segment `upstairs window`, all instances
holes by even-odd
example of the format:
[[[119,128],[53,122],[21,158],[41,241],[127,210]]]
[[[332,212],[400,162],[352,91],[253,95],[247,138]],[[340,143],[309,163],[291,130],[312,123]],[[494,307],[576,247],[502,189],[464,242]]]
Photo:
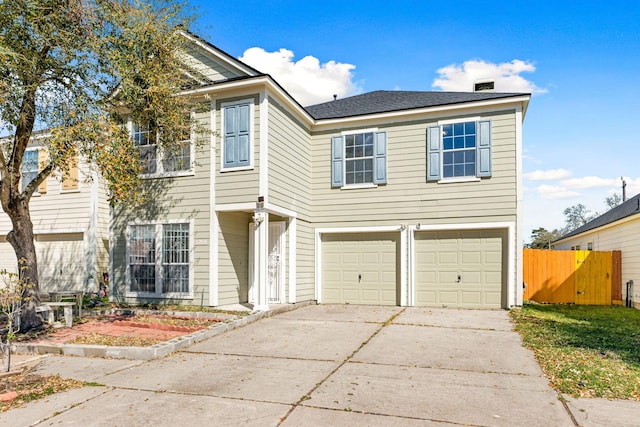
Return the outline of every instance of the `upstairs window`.
[[[37,176],[39,171],[38,162],[38,150],[28,150],[24,152],[21,170],[21,191],[24,191],[28,184],[32,182]]]
[[[380,184],[386,184],[387,179],[386,164],[386,132],[371,131],[359,133],[349,133],[332,138],[332,176],[331,183],[332,187],[353,187]]]
[[[161,149],[158,145],[158,132],[162,132],[162,130],[155,131],[149,124],[143,124],[133,123],[132,128],[132,137],[134,145],[139,150],[139,157],[144,175],[160,175],[167,174],[171,175],[177,173],[191,171],[191,165],[192,153],[191,132],[189,131],[178,132],[176,144],[170,148]]]
[[[489,121],[467,121],[469,122],[449,123],[428,128],[427,135],[427,181],[454,180],[469,178],[475,178],[490,177],[492,173],[491,156],[491,127]]]
[[[138,149],[143,174],[155,174],[157,170],[157,138],[154,132],[151,131],[151,127],[148,123],[142,124],[134,123],[133,125],[132,134],[134,146]]]

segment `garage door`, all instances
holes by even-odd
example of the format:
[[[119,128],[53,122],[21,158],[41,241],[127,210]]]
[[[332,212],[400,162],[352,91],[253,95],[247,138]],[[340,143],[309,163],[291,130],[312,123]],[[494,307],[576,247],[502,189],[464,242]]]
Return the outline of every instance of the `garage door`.
[[[381,305],[398,305],[398,265],[399,253],[397,232],[383,234],[325,234],[322,239],[322,303],[343,303]]]
[[[416,233],[415,248],[415,306],[442,306],[484,308],[500,308],[506,305],[506,285],[506,231],[497,230],[473,231],[421,232]]]
[[[43,234],[36,236],[36,245],[40,291],[47,292],[65,290],[79,290],[83,289],[85,253],[84,248],[83,233],[70,233],[66,234],[53,234],[49,235]]]

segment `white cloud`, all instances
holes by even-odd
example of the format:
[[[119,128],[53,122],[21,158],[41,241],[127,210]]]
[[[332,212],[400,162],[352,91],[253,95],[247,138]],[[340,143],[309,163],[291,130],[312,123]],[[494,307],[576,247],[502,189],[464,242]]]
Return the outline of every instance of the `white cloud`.
[[[545,185],[541,185],[536,188],[536,192],[544,199],[567,199],[575,197],[579,195],[577,192],[568,190],[564,187],[560,186]]]
[[[323,64],[316,58],[312,56],[306,56],[298,61],[294,61],[294,51],[282,48],[278,51],[268,52],[258,46],[246,50],[239,59],[249,65],[264,73],[270,74],[279,83],[299,102],[305,106],[332,100],[335,93],[339,98],[356,94],[361,90],[353,80],[352,70],[356,69],[355,65],[337,62],[332,60]]]
[[[496,92],[518,92],[538,94],[547,93],[546,89],[540,88],[530,81],[519,75],[525,72],[534,72],[536,68],[532,63],[515,59],[511,62],[496,64],[480,60],[470,60],[466,61],[462,64],[452,64],[444,67],[437,70],[439,77],[435,79],[431,85],[435,88],[439,88],[444,91],[463,91],[468,92],[473,90],[473,83],[478,80],[483,79],[491,79],[495,81],[495,88]]]
[[[617,179],[613,178],[613,179],[604,178],[593,176],[588,176],[580,178],[574,178],[561,181],[561,184],[567,187],[577,189],[585,189],[605,187],[614,187],[616,186],[621,187],[621,182],[619,178]]]
[[[553,169],[551,170],[537,170],[529,173],[525,173],[524,176],[527,179],[533,181],[554,180],[566,178],[570,176],[571,172],[567,170],[563,169]]]

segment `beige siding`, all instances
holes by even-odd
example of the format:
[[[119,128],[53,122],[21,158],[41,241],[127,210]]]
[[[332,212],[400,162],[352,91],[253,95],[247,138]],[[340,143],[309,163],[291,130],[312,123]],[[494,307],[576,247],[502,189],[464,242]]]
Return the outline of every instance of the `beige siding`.
[[[301,122],[297,120],[286,110],[272,98],[269,98],[269,169],[268,173],[269,183],[269,202],[296,212],[301,217],[310,218],[311,192],[311,162],[310,139],[308,128],[304,127]]]
[[[114,276],[111,280],[112,286],[117,286],[117,295],[124,295],[126,284],[126,233],[127,225],[136,221],[149,222],[163,222],[171,220],[193,221],[193,234],[190,238],[193,243],[193,271],[194,297],[192,301],[183,300],[178,302],[200,304],[201,299],[205,302],[209,300],[209,246],[210,214],[210,146],[206,144],[195,150],[195,173],[191,175],[162,178],[150,178],[145,180],[145,185],[148,192],[148,200],[143,209],[128,210],[121,208],[114,210],[114,225],[113,254]],[[197,113],[197,118],[207,129],[209,126],[209,112]]]
[[[635,307],[640,309],[640,238],[640,215],[636,215],[636,217],[628,221],[624,221],[617,225],[599,230],[593,230],[562,242],[561,244],[556,244],[553,248],[561,250],[568,250],[573,246],[580,245],[580,250],[586,250],[589,242],[593,242],[593,250],[604,251],[620,250],[622,253],[622,284],[623,298],[626,298],[626,283],[630,280],[634,281],[633,299]]]
[[[216,163],[215,167],[216,173],[215,186],[216,204],[255,203],[259,194],[260,130],[260,108],[257,94],[225,99],[221,99],[216,102],[216,127],[218,134],[216,137]],[[221,118],[221,106],[223,103],[243,100],[243,99],[254,98],[253,115],[253,133],[251,136],[253,143],[253,151],[251,155],[253,159],[253,168],[246,170],[240,170],[221,172],[220,168],[221,162],[221,155],[222,139],[220,133],[222,129]]]
[[[378,131],[387,131],[387,163],[388,183],[375,188],[357,189],[332,189],[330,185],[331,166],[330,161],[331,137],[340,134],[341,129],[315,134],[312,138],[313,175],[312,180],[313,202],[313,217],[318,226],[394,224],[403,222],[418,221],[427,224],[515,221],[516,215],[516,125],[514,112],[505,112],[497,114],[485,115],[481,119],[492,119],[492,152],[493,168],[492,177],[479,182],[445,183],[426,182],[426,129],[445,117],[435,119],[378,126]]]
[[[296,282],[296,299],[298,302],[302,301],[315,300],[315,234],[314,229],[308,221],[297,220],[297,262],[296,271],[297,275]]]
[[[185,52],[183,59],[188,67],[212,81],[217,81],[242,76],[239,72],[231,69],[223,64],[217,61],[203,50],[195,46],[189,46]]]
[[[249,227],[248,225],[251,220],[251,214],[239,212],[219,212],[218,217],[220,230],[219,234],[218,259],[219,305],[234,304],[248,301],[248,294]]]

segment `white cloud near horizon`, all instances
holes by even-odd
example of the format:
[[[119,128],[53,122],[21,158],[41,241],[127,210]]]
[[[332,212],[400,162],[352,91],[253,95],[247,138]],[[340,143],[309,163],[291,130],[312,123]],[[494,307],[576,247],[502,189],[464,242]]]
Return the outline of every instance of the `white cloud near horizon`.
[[[544,199],[567,199],[575,197],[580,194],[577,192],[568,190],[564,187],[560,186],[544,185],[539,185],[535,191]]]
[[[524,176],[527,179],[532,181],[555,180],[567,178],[571,175],[570,171],[560,168],[562,169],[541,170],[537,170],[529,173],[525,173]]]
[[[294,60],[294,52],[284,48],[270,53],[259,47],[254,47],[246,50],[239,59],[249,65],[262,72],[270,75],[288,91],[298,102],[304,106],[331,101],[334,94],[341,98],[359,93],[361,90],[354,80],[354,76],[352,72],[356,67],[352,64],[337,62],[333,60],[321,64],[318,58],[308,55],[297,61]]]
[[[448,65],[437,70],[439,76],[432,82],[432,87],[439,88],[444,91],[463,91],[468,92],[473,91],[473,83],[478,80],[491,79],[495,81],[495,92],[517,92],[537,94],[547,93],[547,90],[539,87],[534,83],[526,79],[520,75],[522,73],[535,71],[536,67],[530,62],[515,59],[510,62],[496,64],[482,60],[468,60],[461,64],[454,64]]]

